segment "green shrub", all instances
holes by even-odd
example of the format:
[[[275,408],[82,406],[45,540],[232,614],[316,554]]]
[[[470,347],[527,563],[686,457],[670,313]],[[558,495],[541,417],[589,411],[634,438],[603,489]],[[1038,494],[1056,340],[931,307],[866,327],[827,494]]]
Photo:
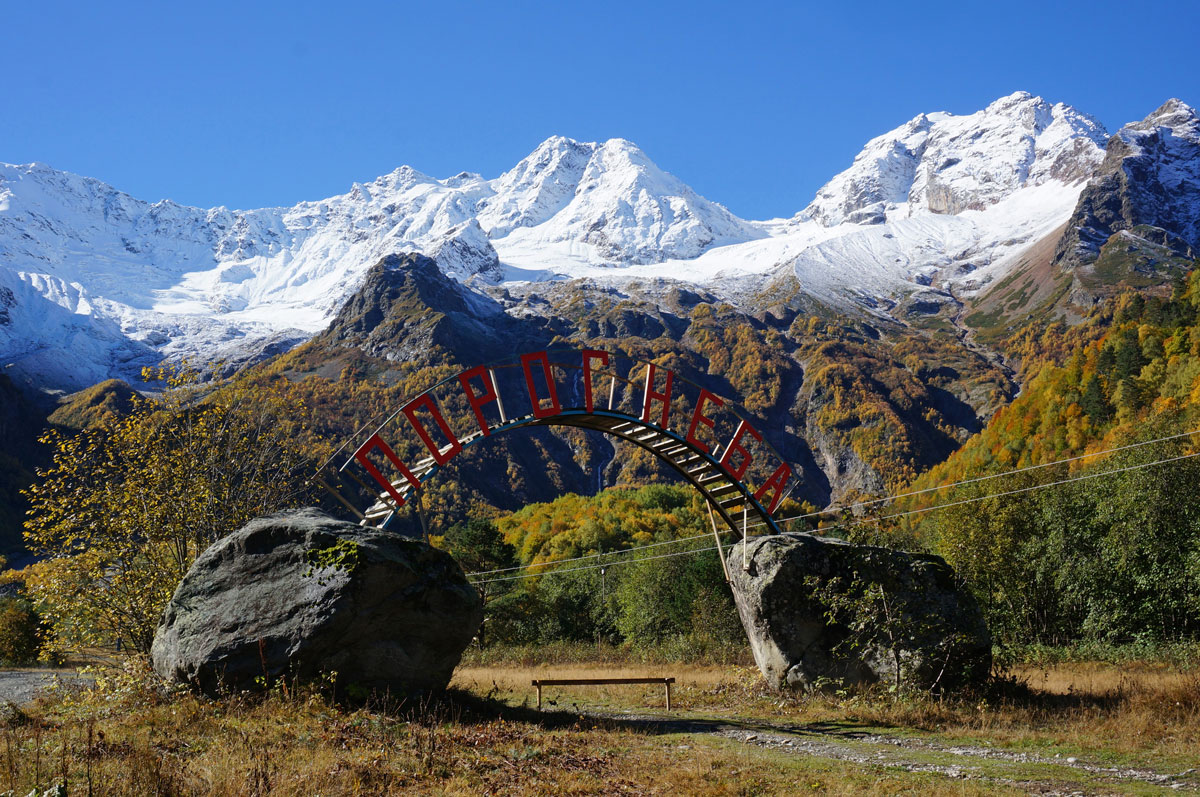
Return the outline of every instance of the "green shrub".
[[[36,661],[42,646],[40,619],[29,601],[18,597],[0,597],[0,663],[9,666],[30,664]]]
[[[659,644],[673,637],[691,636],[716,643],[739,642],[744,637],[730,591],[724,583],[723,571],[717,552],[707,550],[692,555],[668,558],[648,558],[621,569],[621,580],[616,590],[617,616],[615,625],[624,639],[637,645]]]

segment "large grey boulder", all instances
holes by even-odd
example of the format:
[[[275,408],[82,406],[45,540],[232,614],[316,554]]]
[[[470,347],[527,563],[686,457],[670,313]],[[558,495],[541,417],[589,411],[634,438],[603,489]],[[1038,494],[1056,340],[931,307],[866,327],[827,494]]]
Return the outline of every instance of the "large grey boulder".
[[[208,694],[249,687],[281,677],[318,678],[335,672],[339,690],[387,691],[396,694],[443,689],[481,622],[482,601],[455,561],[447,554],[419,541],[335,519],[316,509],[302,509],[257,519],[210,547],[194,562],[165,610],[151,648],[154,671],[167,680],[184,682]]]
[[[957,580],[951,568],[940,557],[854,544],[806,533],[789,533],[750,539],[733,547],[727,558],[734,597],[760,671],[775,688],[816,688],[843,684],[896,683],[899,670],[901,685],[925,689],[951,689],[983,680],[991,668],[991,638],[977,602]]]

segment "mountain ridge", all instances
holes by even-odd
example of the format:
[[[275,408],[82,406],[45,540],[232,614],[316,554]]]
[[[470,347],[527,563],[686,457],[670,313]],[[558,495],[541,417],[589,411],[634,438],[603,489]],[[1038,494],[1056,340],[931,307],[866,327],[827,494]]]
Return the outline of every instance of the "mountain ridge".
[[[27,392],[85,387],[115,376],[131,379],[144,366],[189,355],[202,374],[284,377],[327,417],[322,433],[334,440],[429,382],[482,359],[549,346],[587,345],[665,364],[743,405],[761,420],[761,429],[798,468],[797,498],[821,506],[897,489],[949,456],[1012,399],[1030,375],[1020,365],[1037,324],[1087,317],[1099,298],[1130,288],[1157,295],[1169,290],[1198,244],[1200,130],[1191,107],[1174,100],[1098,144],[1100,127],[1075,110],[1018,92],[973,115],[924,114],[880,138],[830,183],[861,184],[898,139],[913,144],[890,194],[846,188],[831,209],[864,217],[741,221],[660,169],[626,140],[590,144],[553,136],[506,173],[490,180],[466,171],[440,180],[404,166],[336,197],[286,208],[234,211],[138,201],[94,180],[39,167],[0,167],[0,365]],[[464,459],[458,485],[431,490],[430,503],[449,513],[477,483],[468,500],[504,509],[554,494],[662,478],[646,457],[585,436],[549,431]],[[1071,238],[1094,243],[1094,258],[1069,261]],[[485,474],[508,474],[493,485]]]
[[[1068,183],[1086,178],[1102,158],[1108,134],[1097,120],[1061,103],[1051,104],[1026,92],[1016,92],[973,114],[958,116],[943,112],[922,115],[868,142],[850,167],[836,176],[818,190],[816,199],[796,218],[816,220],[828,227],[844,222],[880,223],[892,215],[911,216],[915,210],[954,214],[967,210],[981,210],[1027,184],[1036,185],[1054,177]]]
[[[55,171],[44,165],[0,166],[0,356],[28,385],[73,390],[111,376],[127,377],[163,358],[244,360],[323,330],[379,259],[420,250],[471,291],[504,304],[505,287],[582,280],[615,287],[634,281],[700,286],[739,307],[786,276],[813,301],[837,312],[908,323],[913,307],[950,322],[960,301],[1004,280],[1025,252],[1066,223],[1074,236],[1087,224],[1073,224],[1090,175],[1104,175],[1103,126],[1071,107],[1017,91],[974,114],[926,113],[875,139],[793,219],[763,222],[742,220],[661,169],[629,141],[580,142],[555,135],[494,180],[466,172],[440,180],[405,166],[329,199],[250,211],[191,208],[166,200],[144,203],[99,181]],[[1195,246],[1200,200],[1187,195],[1170,208],[1167,231],[1188,246]],[[1175,185],[1200,185],[1194,150],[1182,145],[1163,156],[1181,162]],[[1157,126],[1143,119],[1107,140],[1148,147]],[[1178,142],[1190,142],[1189,106],[1173,99],[1158,111],[1180,116]]]

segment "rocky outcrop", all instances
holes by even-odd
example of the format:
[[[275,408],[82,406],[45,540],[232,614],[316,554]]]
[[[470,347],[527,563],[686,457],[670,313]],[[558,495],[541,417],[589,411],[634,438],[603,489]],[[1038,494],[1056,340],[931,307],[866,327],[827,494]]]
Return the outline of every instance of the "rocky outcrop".
[[[10,308],[16,305],[16,299],[12,290],[6,287],[0,286],[0,325],[7,325],[11,324]]]
[[[257,364],[281,355],[306,342],[309,336],[297,329],[276,332],[262,337],[252,337],[232,343],[222,350],[222,356],[218,359],[198,364],[197,369],[201,382],[213,379],[227,379]]]
[[[207,694],[250,687],[281,677],[316,678],[336,673],[337,688],[351,691],[386,691],[396,694],[443,689],[482,619],[482,601],[451,556],[422,542],[337,520],[313,508],[257,519],[210,547],[192,565],[166,608],[151,649],[155,671],[166,680],[183,682]]]
[[[470,291],[443,273],[433,259],[417,253],[387,256],[370,269],[362,285],[346,302],[326,330],[314,339],[315,345],[336,348],[356,348],[370,356],[395,362],[426,362],[437,346],[441,351],[468,350],[485,359],[496,356],[495,350],[486,347],[502,338],[521,340],[517,321],[505,315],[499,305],[481,294]]]
[[[456,280],[464,282],[477,275],[486,281],[493,282],[499,281],[503,275],[497,252],[476,219],[471,219],[447,231],[443,239],[427,249],[426,255],[434,259],[442,272]]]
[[[991,668],[991,638],[976,601],[957,581],[951,568],[939,557],[858,545],[801,532],[760,537],[734,546],[727,559],[734,596],[758,666],[772,687],[809,689],[841,684],[897,683],[921,689],[948,690],[983,680]]]
[[[29,499],[22,493],[33,481],[35,468],[46,466],[46,450],[37,442],[45,423],[45,412],[34,402],[33,397],[12,381],[6,373],[0,371],[0,553],[8,558],[10,567],[18,567],[24,565],[22,534]]]
[[[1109,140],[1104,160],[1095,177],[1082,192],[1066,233],[1058,243],[1054,261],[1062,268],[1071,269],[1094,262],[1105,244],[1117,232],[1139,230],[1141,237],[1156,237],[1145,234],[1147,229],[1156,227],[1162,233],[1158,236],[1179,257],[1193,257],[1200,246],[1200,119],[1195,110],[1178,100],[1171,99],[1141,121],[1127,125]]]

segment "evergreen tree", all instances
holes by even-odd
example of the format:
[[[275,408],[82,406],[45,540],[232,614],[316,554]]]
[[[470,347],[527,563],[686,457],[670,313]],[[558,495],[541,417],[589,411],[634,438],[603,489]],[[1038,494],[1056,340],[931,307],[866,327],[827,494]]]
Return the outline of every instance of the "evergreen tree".
[[[486,518],[471,518],[464,524],[456,524],[448,529],[442,539],[442,547],[456,559],[466,572],[501,571],[516,567],[518,563],[514,547],[506,542],[494,523]],[[515,571],[490,573],[480,578],[476,586],[485,605],[485,616],[478,633],[478,641],[481,648],[485,643],[485,629],[488,613],[488,606],[493,600],[511,589],[515,581],[493,580],[515,575]]]
[[[1106,398],[1100,380],[1094,375],[1089,375],[1084,382],[1080,404],[1094,426],[1098,426],[1108,422],[1113,411]]]
[[[1135,330],[1124,330],[1118,337],[1114,352],[1115,367],[1114,372],[1116,380],[1121,381],[1137,375],[1145,363],[1145,359]]]
[[[1111,377],[1114,371],[1116,362],[1112,347],[1108,346],[1104,346],[1100,351],[1097,360],[1097,371],[1101,374],[1107,377]]]

